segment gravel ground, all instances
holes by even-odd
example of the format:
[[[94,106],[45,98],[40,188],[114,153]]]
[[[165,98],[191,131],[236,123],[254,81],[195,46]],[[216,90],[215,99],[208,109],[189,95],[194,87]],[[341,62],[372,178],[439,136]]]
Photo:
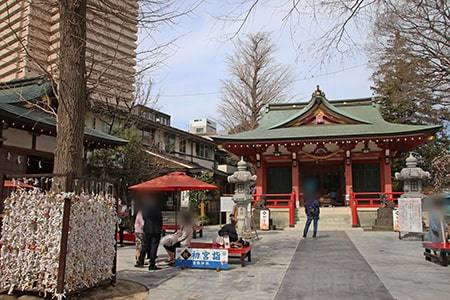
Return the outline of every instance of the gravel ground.
[[[148,295],[148,289],[144,286],[140,284],[130,281],[119,279],[117,282],[116,286],[112,286],[108,285],[95,288],[84,292],[79,294],[73,295],[65,299],[75,300],[77,299],[90,300],[101,300],[105,299],[114,300],[141,300],[145,299]],[[19,295],[17,292],[17,295],[12,295],[0,294],[0,300],[13,300],[11,299],[20,300],[40,300],[44,298],[29,294],[25,295]],[[47,299],[51,299],[50,295]]]

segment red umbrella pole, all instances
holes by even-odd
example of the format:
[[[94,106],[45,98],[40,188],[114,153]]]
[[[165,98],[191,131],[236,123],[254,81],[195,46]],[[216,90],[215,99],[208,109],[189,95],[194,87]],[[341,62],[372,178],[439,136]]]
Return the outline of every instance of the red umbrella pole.
[[[177,216],[177,203],[178,199],[177,194],[178,196],[177,188],[175,188],[174,202],[175,214],[175,226],[176,230],[178,230],[177,221],[178,221]]]

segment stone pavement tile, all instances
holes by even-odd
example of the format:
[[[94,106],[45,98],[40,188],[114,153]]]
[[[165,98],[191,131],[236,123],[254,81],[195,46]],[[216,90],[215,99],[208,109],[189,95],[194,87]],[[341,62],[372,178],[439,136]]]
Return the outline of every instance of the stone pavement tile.
[[[172,267],[167,267],[158,271],[149,271],[145,269],[136,269],[132,267],[134,263],[134,248],[128,247],[119,249],[119,278],[133,280],[144,284],[150,289],[148,299],[231,299],[237,297],[241,299],[249,299],[255,297],[254,299],[273,299],[277,291],[299,242],[300,238],[300,231],[289,230],[277,231],[259,232],[261,240],[255,242],[252,252],[252,262],[248,263],[245,267],[241,267],[238,259],[230,260],[229,269],[220,271],[200,269],[183,269]],[[194,241],[211,241],[213,235],[217,233],[218,227],[207,227],[204,233],[204,238]],[[167,257],[164,251],[161,247],[158,254],[161,261]]]
[[[383,282],[395,299],[450,299],[450,269],[425,261],[423,254],[423,249],[420,241],[407,241],[398,239],[398,234],[393,232],[346,232],[359,251],[377,274]]]
[[[148,299],[231,299],[237,297],[241,299],[274,299],[297,247],[302,229],[287,229],[283,231],[260,232],[262,239],[255,243],[252,262],[242,269],[237,260],[232,260],[229,269],[218,272],[211,270],[189,269],[183,270],[173,267],[166,267],[158,272],[134,268],[134,246],[119,248],[118,273],[119,278],[137,281],[147,286],[150,290]],[[366,232],[349,230],[345,231],[355,246],[392,295],[389,299],[449,299],[450,287],[450,268],[446,268],[424,261],[421,242],[399,241],[397,233],[387,232]],[[364,290],[368,286],[379,285],[379,281],[373,280],[373,276],[361,271],[361,267],[345,254],[349,250],[345,247],[332,242],[331,237],[339,232],[319,232],[319,239],[302,241],[301,245],[309,247],[313,255],[310,261],[293,275],[291,286],[295,287],[309,280],[314,282],[309,288],[317,291],[311,299],[329,299],[330,290],[334,299],[359,299],[350,293],[342,293],[348,290]],[[205,228],[204,238],[195,241],[211,241],[211,237],[218,231],[217,225]],[[319,261],[321,272],[311,272],[311,263]],[[163,261],[167,256],[161,246],[158,260]],[[341,266],[339,270],[332,271],[332,265],[338,262]],[[286,299],[308,299],[305,292],[301,298],[290,297]],[[351,251],[352,257],[358,255]],[[361,299],[368,299],[365,294]]]
[[[317,240],[309,239],[301,242],[298,247],[283,281],[277,294],[275,299],[392,299],[392,297],[383,284],[364,259],[347,236],[345,232],[319,232]]]

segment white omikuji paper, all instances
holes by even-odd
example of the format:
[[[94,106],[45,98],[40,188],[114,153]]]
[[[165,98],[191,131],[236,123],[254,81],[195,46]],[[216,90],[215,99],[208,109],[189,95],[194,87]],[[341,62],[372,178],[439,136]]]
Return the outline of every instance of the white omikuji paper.
[[[18,190],[5,200],[5,207],[1,241],[3,245],[1,250],[0,265],[0,289],[32,290],[56,294],[56,290],[62,223],[64,198],[68,197],[72,200],[69,229],[68,247],[64,288],[66,292],[74,291],[80,288],[92,286],[101,281],[111,279],[115,250],[115,232],[117,221],[117,216],[115,212],[115,200],[111,196],[82,194],[77,196],[72,193],[62,193],[56,194],[36,190]]]
[[[398,198],[398,214],[399,232],[423,232],[422,213],[422,198]]]

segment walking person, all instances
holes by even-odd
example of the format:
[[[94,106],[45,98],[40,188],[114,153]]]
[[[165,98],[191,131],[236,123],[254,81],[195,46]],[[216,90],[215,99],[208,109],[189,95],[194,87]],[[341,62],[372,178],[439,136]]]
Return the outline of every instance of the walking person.
[[[336,207],[337,201],[337,194],[335,189],[333,188],[332,187],[329,191],[330,203],[331,207]]]
[[[138,262],[134,267],[143,268],[144,266],[144,260],[147,253],[151,256],[149,258],[150,262],[149,266],[149,270],[159,270],[160,268],[156,266],[156,258],[162,230],[162,210],[160,200],[157,195],[152,195],[146,199],[143,205],[142,214],[144,221],[144,239]]]
[[[119,239],[119,246],[122,247],[124,246],[124,237],[125,223],[125,219],[129,216],[129,212],[127,206],[127,205],[122,204],[122,202],[120,198],[118,201],[118,213],[119,219],[118,223]]]
[[[318,223],[320,212],[320,203],[317,199],[317,198],[312,195],[309,195],[305,204],[305,213],[307,217],[306,223],[304,228],[302,240],[306,239],[311,222],[313,222],[313,238],[316,238],[317,233]]]

